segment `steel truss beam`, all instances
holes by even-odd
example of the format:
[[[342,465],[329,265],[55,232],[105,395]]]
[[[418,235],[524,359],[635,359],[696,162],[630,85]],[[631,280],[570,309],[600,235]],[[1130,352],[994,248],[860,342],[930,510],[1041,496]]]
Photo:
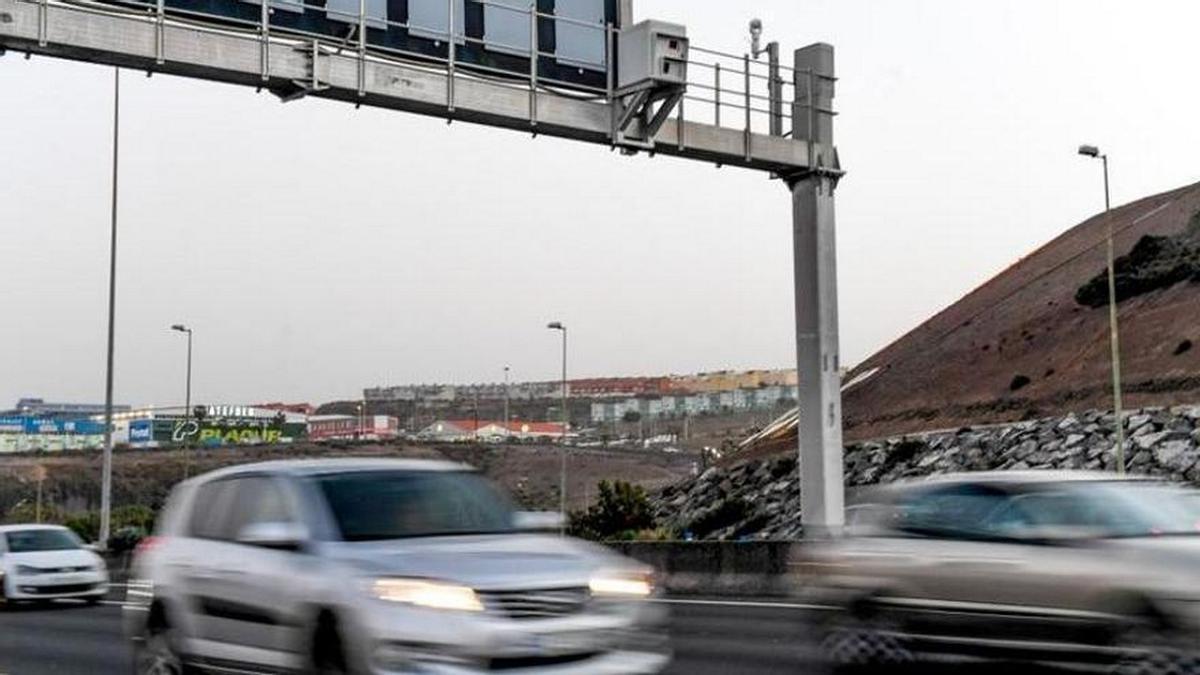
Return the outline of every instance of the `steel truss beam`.
[[[270,89],[286,99],[312,96],[613,146],[623,144],[613,127],[613,106],[603,100],[584,99],[541,89],[531,94],[528,82],[478,78],[437,64],[427,65],[355,50],[336,50],[337,46],[304,38],[292,39],[271,31],[239,32],[214,25],[180,24],[169,19],[96,5],[24,0],[0,0],[0,51],[10,50]],[[808,144],[790,139],[679,120],[660,120],[652,152],[789,176],[808,167]],[[643,119],[631,123],[628,136],[644,140]]]

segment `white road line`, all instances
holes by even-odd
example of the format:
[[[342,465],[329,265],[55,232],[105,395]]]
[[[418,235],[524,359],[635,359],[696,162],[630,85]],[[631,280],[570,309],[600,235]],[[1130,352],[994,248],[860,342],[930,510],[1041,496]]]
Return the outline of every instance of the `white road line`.
[[[784,609],[798,609],[829,610],[835,608],[825,605],[766,601],[715,600],[671,598],[654,598],[651,602],[666,604],[715,606],[744,607]]]

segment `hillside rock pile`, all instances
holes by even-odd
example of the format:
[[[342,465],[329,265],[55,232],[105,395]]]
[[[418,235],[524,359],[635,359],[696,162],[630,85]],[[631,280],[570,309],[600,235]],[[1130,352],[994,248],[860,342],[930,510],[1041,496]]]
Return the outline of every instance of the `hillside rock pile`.
[[[966,428],[849,445],[845,452],[845,477],[848,488],[883,483],[905,478],[965,471],[1041,469],[1113,470],[1115,463],[1112,413],[1091,412],[997,426]],[[790,539],[800,535],[800,495],[794,454],[722,467],[712,467],[694,479],[669,486],[653,496],[656,519],[696,539]],[[1126,415],[1126,466],[1129,473],[1156,475],[1200,485],[1200,405],[1137,410]]]
[[[1200,283],[1200,211],[1193,215],[1184,231],[1172,236],[1143,236],[1128,254],[1117,259],[1114,264],[1115,285],[1118,302],[1185,281]],[[1108,305],[1107,271],[1103,270],[1077,290],[1076,301],[1080,304],[1094,308]]]

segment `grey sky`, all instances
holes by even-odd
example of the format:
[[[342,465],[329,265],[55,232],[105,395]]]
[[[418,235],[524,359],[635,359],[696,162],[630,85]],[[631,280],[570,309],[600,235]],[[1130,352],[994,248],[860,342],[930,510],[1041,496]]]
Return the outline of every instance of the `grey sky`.
[[[557,370],[557,335],[543,328],[553,318],[569,324],[574,375],[644,374],[793,364],[789,198],[781,185],[755,173],[664,158],[627,158],[598,147],[315,100],[286,104],[252,90],[176,78],[125,73],[116,398],[133,404],[178,402],[182,396],[183,339],[166,327],[182,321],[196,328],[195,399],[204,401],[323,400],[355,396],[362,386],[385,383],[498,380],[506,362],[518,379],[552,378]],[[838,193],[843,362],[855,363],[1062,230],[1103,207],[1099,167],[1074,155],[1078,142],[1099,143],[1112,157],[1113,195],[1117,203],[1196,181],[1200,100],[1193,49],[1200,2],[1172,1],[757,0],[752,2],[634,0],[639,14],[687,23],[694,44],[740,52],[746,48],[745,25],[756,14],[787,51],[819,39],[838,48],[838,143],[848,176]],[[102,401],[111,91],[111,69],[11,54],[0,59],[0,302],[0,408],[24,395]]]

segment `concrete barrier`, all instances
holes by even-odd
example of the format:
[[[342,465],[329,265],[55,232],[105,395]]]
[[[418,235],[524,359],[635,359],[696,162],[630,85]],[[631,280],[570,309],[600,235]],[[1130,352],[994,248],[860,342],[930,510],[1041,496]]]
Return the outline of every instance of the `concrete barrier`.
[[[681,542],[610,542],[608,546],[623,554],[653,567],[659,575],[659,584],[671,595],[759,597],[787,597],[793,590],[788,563],[794,541],[757,541],[747,542],[713,541]],[[131,553],[114,554],[104,555],[113,583],[126,582]]]
[[[660,583],[667,592],[676,595],[733,596],[748,597],[780,597],[789,595],[793,589],[788,564],[794,542],[788,541],[700,541],[696,542],[613,542],[608,545],[619,552],[653,567],[660,575]]]

